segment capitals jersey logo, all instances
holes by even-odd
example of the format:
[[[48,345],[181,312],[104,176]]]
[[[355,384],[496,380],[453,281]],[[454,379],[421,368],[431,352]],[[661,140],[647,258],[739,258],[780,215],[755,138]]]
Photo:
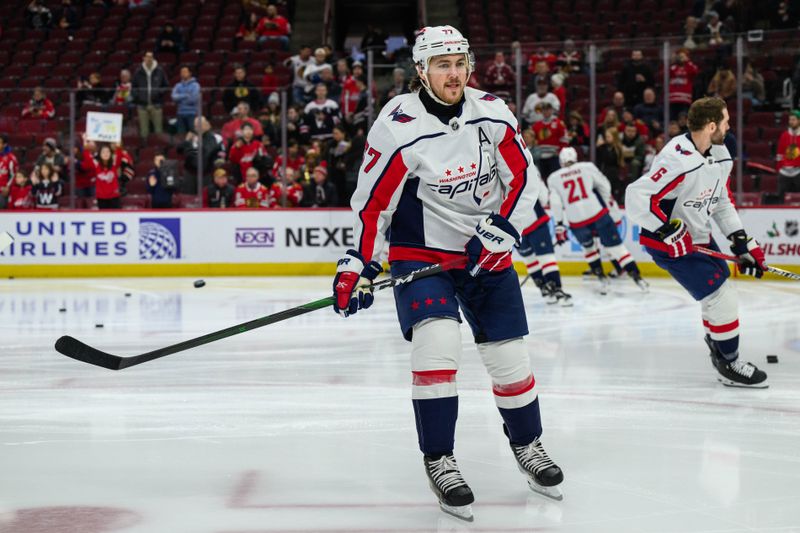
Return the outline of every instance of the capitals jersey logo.
[[[398,122],[403,123],[407,123],[412,121],[416,118],[405,114],[400,108],[399,103],[398,106],[388,114],[392,116],[392,120]]]
[[[678,152],[686,156],[691,155],[691,151],[685,150],[683,150],[679,144],[676,144],[675,149]]]
[[[497,97],[496,96],[489,93],[485,93],[480,99],[480,100],[487,101],[492,101],[497,100]]]

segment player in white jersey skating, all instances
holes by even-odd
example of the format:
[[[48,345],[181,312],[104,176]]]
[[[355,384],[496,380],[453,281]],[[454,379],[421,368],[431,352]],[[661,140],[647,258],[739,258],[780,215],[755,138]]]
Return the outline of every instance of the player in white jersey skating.
[[[375,261],[388,233],[391,274],[398,276],[431,264],[463,258],[468,265],[395,287],[395,301],[402,334],[411,342],[412,398],[419,442],[429,483],[444,511],[471,521],[472,492],[462,476],[453,454],[458,404],[456,377],[461,355],[460,310],[470,325],[478,351],[490,375],[493,393],[513,455],[532,489],[560,500],[561,469],[546,455],[540,439],[542,432],[537,392],[524,337],[529,332],[517,275],[512,268],[511,251],[522,231],[533,222],[537,186],[532,177],[535,167],[517,128],[517,122],[503,101],[490,94],[465,87],[474,65],[467,40],[452,26],[425,27],[418,33],[412,52],[418,75],[412,82],[414,92],[393,98],[384,107],[369,132],[363,162],[351,204],[355,215],[354,241],[357,247],[339,261],[334,282],[335,310],[345,317],[372,304],[370,285],[382,267]]]
[[[567,225],[583,248],[586,259],[592,271],[601,282],[601,293],[605,294],[608,289],[609,281],[602,268],[600,251],[595,242],[595,234],[611,257],[616,260],[642,290],[647,291],[648,285],[642,278],[637,265],[630,253],[625,247],[610,215],[608,205],[612,202],[610,182],[592,162],[577,162],[577,151],[571,147],[564,147],[559,154],[561,169],[554,171],[547,180],[550,193],[550,205],[552,215],[556,222],[556,240],[559,245],[567,241]]]
[[[738,304],[735,288],[725,281],[731,273],[725,261],[693,251],[694,244],[720,250],[711,235],[711,219],[731,242],[731,251],[739,257],[738,269],[743,274],[761,277],[766,267],[764,253],[753,239],[748,237],[732,201],[728,183],[734,161],[724,143],[724,137],[729,128],[729,115],[724,100],[717,98],[701,98],[691,105],[688,117],[689,133],[672,138],[657,155],[649,173],[628,186],[626,193],[626,210],[630,219],[641,226],[640,241],[657,265],[666,270],[701,304],[702,318],[713,366],[719,372],[718,380],[726,386],[767,388],[767,374],[750,363],[739,360],[738,346],[739,342]]]

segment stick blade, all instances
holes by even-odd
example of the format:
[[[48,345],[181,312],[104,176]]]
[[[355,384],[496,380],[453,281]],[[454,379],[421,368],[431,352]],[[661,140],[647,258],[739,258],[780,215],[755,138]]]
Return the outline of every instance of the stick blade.
[[[123,358],[97,350],[70,336],[62,336],[55,342],[55,349],[61,354],[79,361],[112,370],[120,370],[123,362]]]

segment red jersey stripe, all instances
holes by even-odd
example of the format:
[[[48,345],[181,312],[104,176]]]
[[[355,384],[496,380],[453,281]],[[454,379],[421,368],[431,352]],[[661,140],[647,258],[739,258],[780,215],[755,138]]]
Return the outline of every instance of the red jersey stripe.
[[[509,188],[508,195],[501,205],[500,211],[500,215],[507,219],[509,218],[527,182],[527,176],[526,174],[528,163],[525,157],[515,139],[516,132],[511,128],[507,126],[506,133],[503,140],[498,147],[501,156],[509,168],[513,176]]]
[[[381,212],[387,209],[392,197],[400,186],[408,170],[404,162],[401,151],[398,151],[394,156],[376,182],[367,201],[359,214],[363,227],[359,247],[359,251],[367,262],[372,260],[375,253],[374,247],[378,228],[378,223]]]

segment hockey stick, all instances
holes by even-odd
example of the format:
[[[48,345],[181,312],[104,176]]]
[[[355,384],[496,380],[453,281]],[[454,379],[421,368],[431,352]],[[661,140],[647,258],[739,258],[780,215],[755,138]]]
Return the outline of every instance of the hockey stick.
[[[12,236],[7,232],[2,232],[0,235],[0,252],[4,251],[6,248],[12,244],[14,240]]]
[[[112,370],[119,370],[133,366],[216,341],[330,306],[334,303],[334,296],[324,298],[266,316],[172,345],[139,355],[124,357],[106,353],[90,346],[70,336],[62,336],[55,342],[55,349],[60,353],[73,359]],[[466,259],[462,258],[424,267],[405,275],[383,280],[373,284],[373,290],[381,290],[412,282],[412,281],[439,273],[452,268],[465,265]]]
[[[726,254],[704,247],[696,245],[692,247],[694,251],[717,258],[738,263],[739,259],[735,256]],[[795,273],[774,267],[767,266],[766,271],[795,281],[800,281],[800,274]]]

